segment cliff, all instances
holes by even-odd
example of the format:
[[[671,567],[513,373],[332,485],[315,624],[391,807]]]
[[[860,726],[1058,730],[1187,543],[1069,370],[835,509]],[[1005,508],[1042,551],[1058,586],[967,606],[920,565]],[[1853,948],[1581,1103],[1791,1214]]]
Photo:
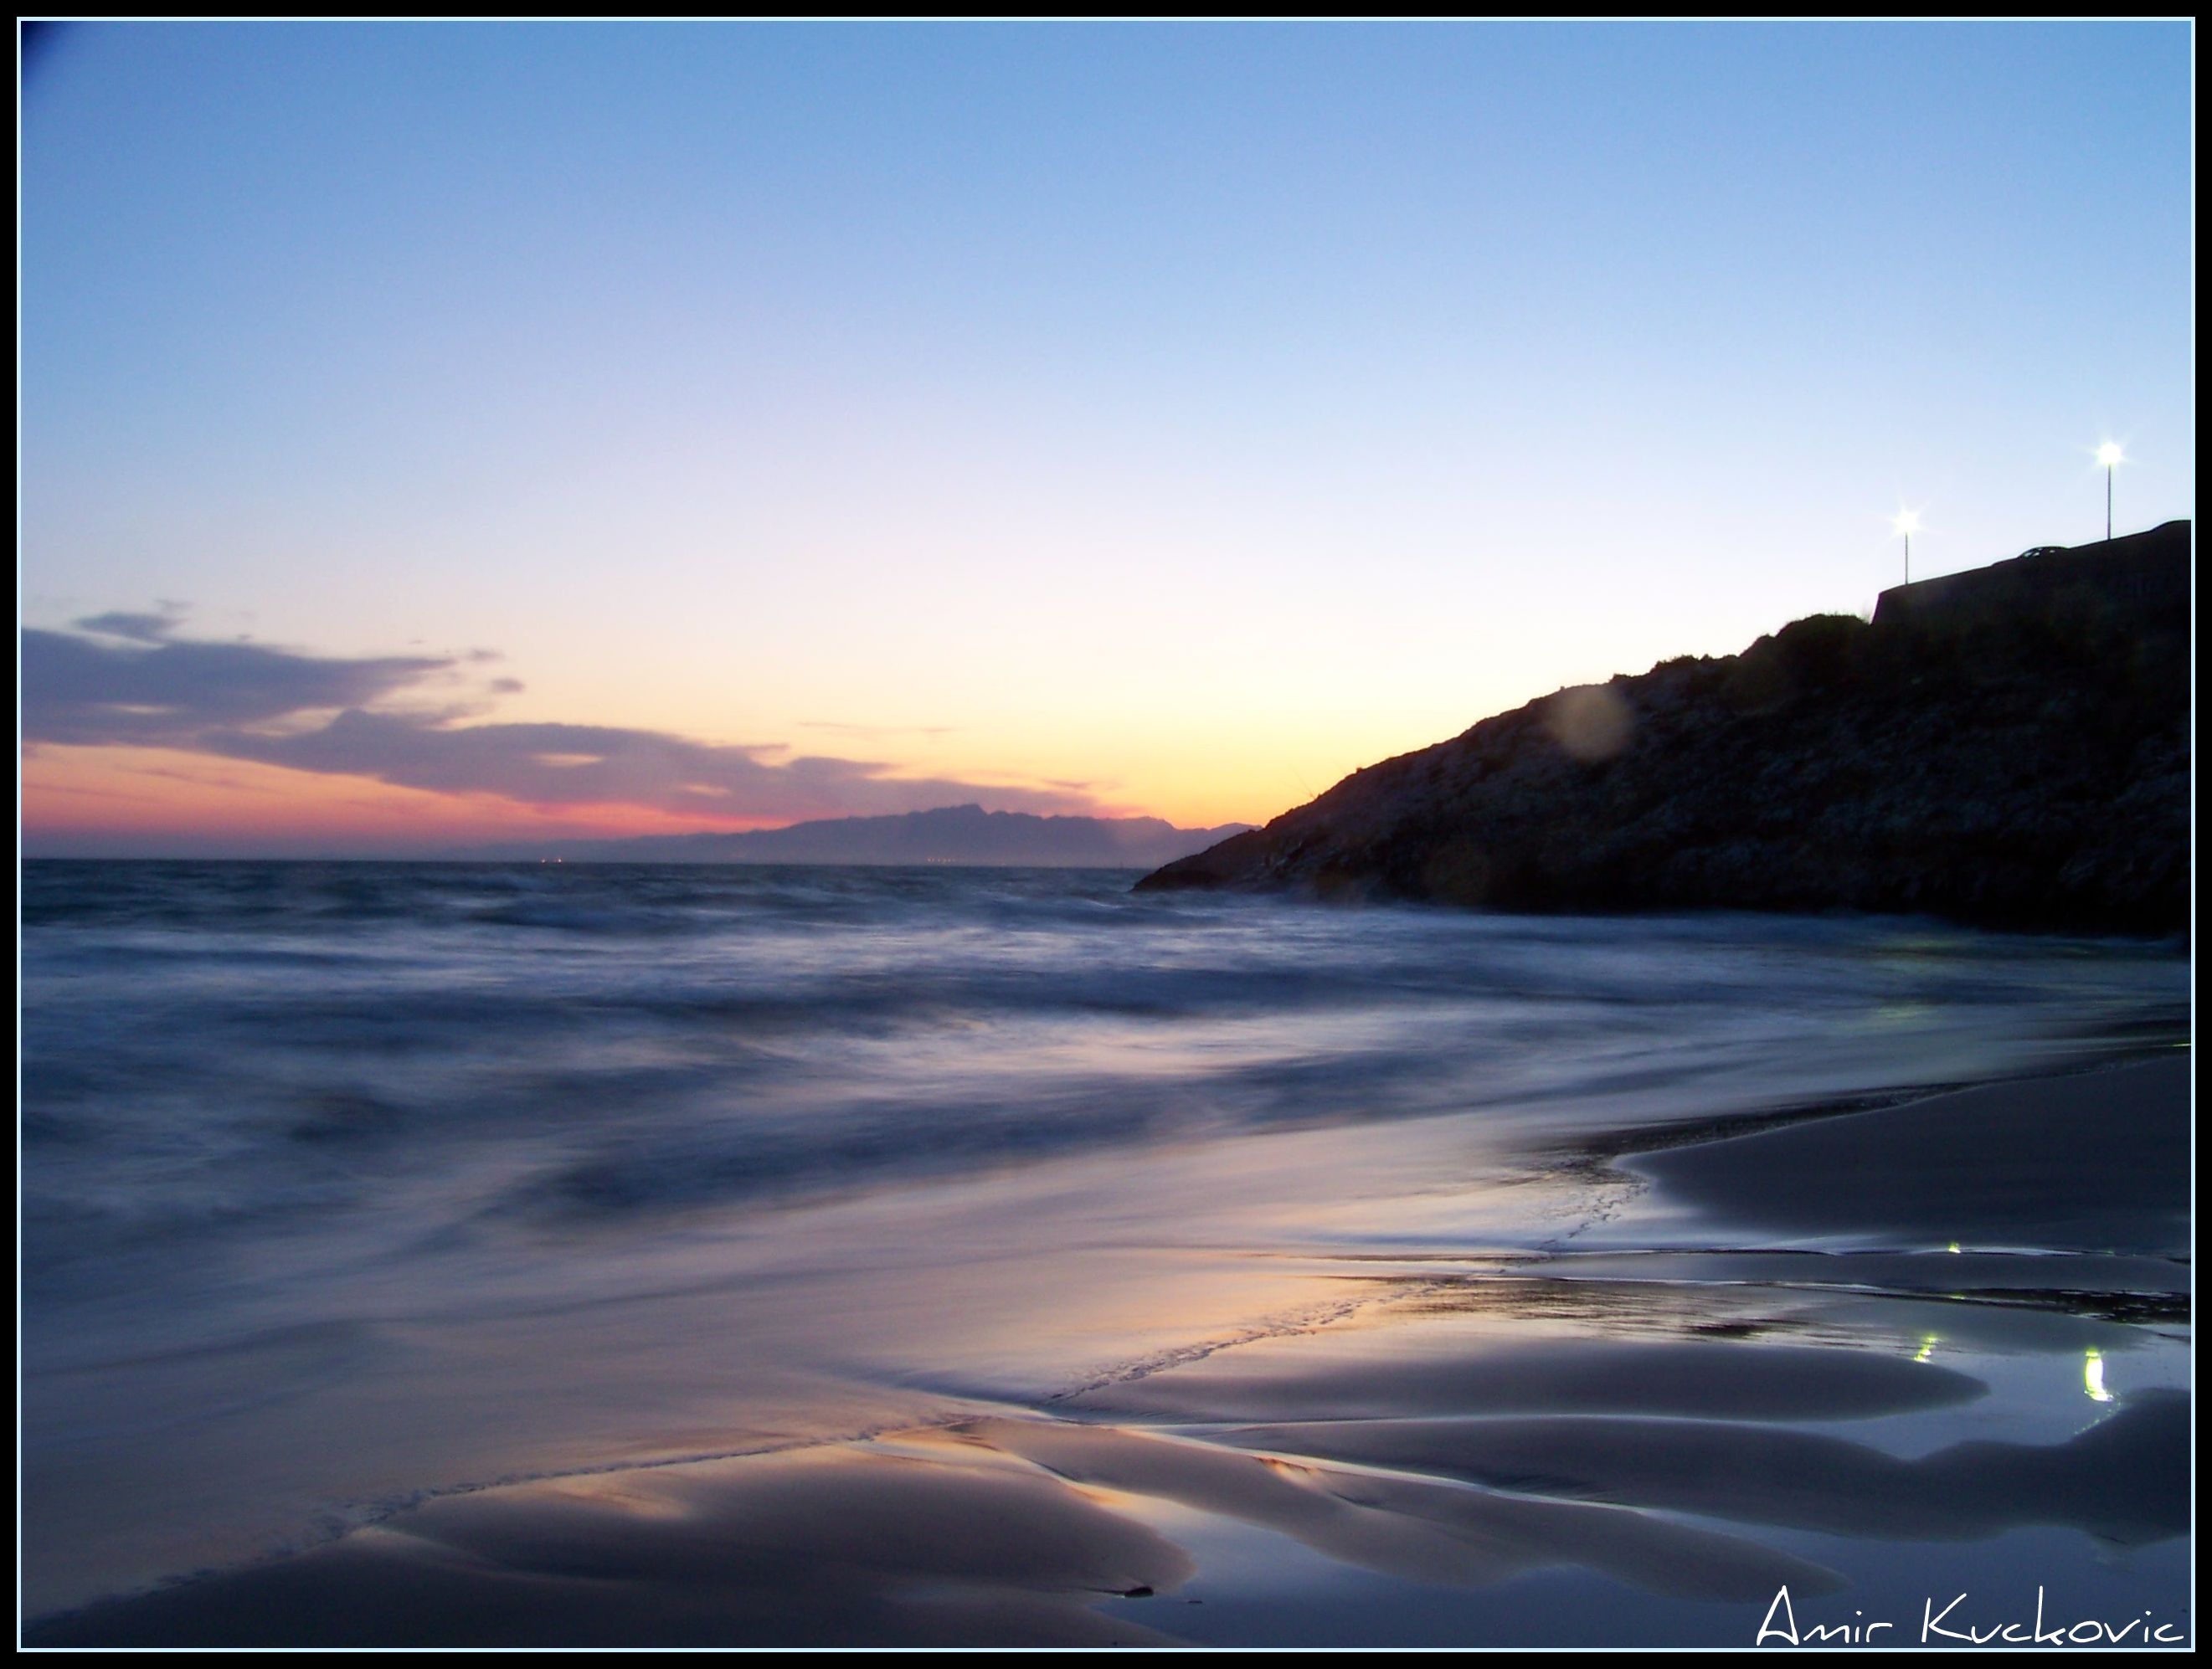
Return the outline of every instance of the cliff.
[[[1489,718],[1454,739],[1362,769],[1304,807],[1147,875],[1140,889],[1216,886],[1296,890],[1322,897],[1424,900],[1531,912],[1718,907],[1800,912],[1833,909],[1928,913],[1985,925],[2130,932],[2180,932],[2187,924],[2190,829],[2190,524],[2174,521],[2145,533],[2070,549],[2054,549],[1885,592],[1870,623],[1846,615],[1799,620],[1732,658],[1682,658]]]

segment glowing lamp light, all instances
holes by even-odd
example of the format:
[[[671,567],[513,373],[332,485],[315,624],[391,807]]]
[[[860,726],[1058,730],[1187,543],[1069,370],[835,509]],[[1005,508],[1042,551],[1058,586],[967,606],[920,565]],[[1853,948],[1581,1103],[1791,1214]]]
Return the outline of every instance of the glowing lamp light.
[[[2115,467],[2119,462],[2125,461],[2124,448],[2119,443],[2106,441],[2099,446],[2096,454],[2097,462],[2106,469],[2107,476],[2107,515],[2106,542],[2110,542],[2112,537],[2112,483]]]
[[[1909,509],[1902,509],[1892,519],[1893,536],[1902,537],[1904,543],[1905,563],[1905,583],[1910,584],[1910,561],[1911,539],[1913,533],[1920,530],[1921,523],[1919,512]]]

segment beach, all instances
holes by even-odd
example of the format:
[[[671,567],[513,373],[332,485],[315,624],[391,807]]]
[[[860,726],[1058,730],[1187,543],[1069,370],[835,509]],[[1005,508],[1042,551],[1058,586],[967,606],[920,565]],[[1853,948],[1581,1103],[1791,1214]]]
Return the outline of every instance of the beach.
[[[1964,27],[1957,20],[507,18],[19,21],[18,1637],[27,1651],[2185,1648],[2193,1647],[2196,24],[2097,15]]]
[[[2171,947],[1984,935],[1905,920],[1515,919],[1228,900],[1129,901],[1119,877],[375,875],[270,866],[281,929],[238,875],[35,878],[27,930],[25,1640],[37,1645],[1752,1645],[1765,1628],[1860,1630],[1850,1643],[1951,1643],[1960,1630],[2126,1628],[2124,1644],[2190,1640],[2190,1135],[2185,961]],[[178,1135],[179,1107],[210,1107],[216,1062],[229,1062],[228,1124]]]

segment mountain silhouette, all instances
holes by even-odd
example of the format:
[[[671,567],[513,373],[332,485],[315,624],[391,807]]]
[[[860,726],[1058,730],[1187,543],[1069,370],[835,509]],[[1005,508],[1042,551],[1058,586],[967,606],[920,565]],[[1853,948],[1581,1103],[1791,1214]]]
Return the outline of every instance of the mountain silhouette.
[[[450,855],[475,859],[555,859],[574,861],[902,865],[908,864],[1150,868],[1200,848],[1249,827],[1237,823],[1208,829],[1182,829],[1156,817],[1109,818],[985,810],[973,804],[897,815],[818,820],[769,830],[493,845],[469,848]]]

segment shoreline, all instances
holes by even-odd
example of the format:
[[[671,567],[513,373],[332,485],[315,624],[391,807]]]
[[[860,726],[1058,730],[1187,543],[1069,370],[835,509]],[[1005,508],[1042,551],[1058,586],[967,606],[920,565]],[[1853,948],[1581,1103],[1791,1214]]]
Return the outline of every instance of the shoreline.
[[[1314,1331],[1239,1341],[1080,1392],[900,1431],[726,1458],[619,1466],[437,1495],[299,1553],[29,1620],[25,1643],[1170,1644],[1222,1627],[1276,1641],[1340,1637],[1375,1593],[1487,1623],[1480,1642],[1532,1637],[1534,1596],[1564,1589],[1600,1598],[1658,1638],[1715,1641],[1788,1585],[1803,1617],[1895,1586],[1901,1547],[2065,1539],[2132,1548],[2148,1568],[2186,1548],[2187,1394],[2166,1381],[2113,1392],[2082,1432],[2051,1441],[2050,1411],[2001,1382],[2022,1360],[2088,1350],[2092,1364],[2174,1365],[2170,1307],[2146,1326],[2051,1302],[2062,1263],[2149,1298],[2148,1278],[2187,1267],[2081,1245],[1977,1247],[1941,1259],[1812,1204],[1778,1241],[1774,1180],[1796,1164],[1917,1156],[1942,1178],[2008,1117],[2026,1130],[1996,1179],[2015,1195],[2110,1120],[2096,1092],[2127,1085],[2186,1154],[2188,1059],[2160,1057],[1831,1110],[1725,1119],[1731,1133],[1590,1151],[1654,1179],[1597,1239],[1513,1268],[1396,1284]],[[2079,1195],[2052,1240],[2100,1226],[2141,1242],[2166,1237],[2165,1207],[2122,1187],[2139,1155],[2068,1173]],[[1274,1594],[1270,1560],[1337,1573],[1334,1610]],[[1940,1278],[2033,1262],[2038,1282],[1985,1305]],[[1746,1261],[1811,1254],[1871,1282],[1789,1283]],[[1960,1410],[2016,1400],[2002,1436],[1966,1442]],[[1705,1232],[1702,1248],[1635,1231],[1687,1211]],[[2039,1197],[1995,1200],[1977,1221],[2018,1226]],[[1955,1366],[1933,1357],[1931,1314],[1960,1335]],[[1736,1470],[1754,1459],[1792,1486],[1757,1487]],[[1286,1636],[1246,1620],[1273,1608]],[[1857,1433],[1893,1429],[1909,1438],[1869,1444]],[[1888,1211],[1900,1231],[1933,1220]]]

